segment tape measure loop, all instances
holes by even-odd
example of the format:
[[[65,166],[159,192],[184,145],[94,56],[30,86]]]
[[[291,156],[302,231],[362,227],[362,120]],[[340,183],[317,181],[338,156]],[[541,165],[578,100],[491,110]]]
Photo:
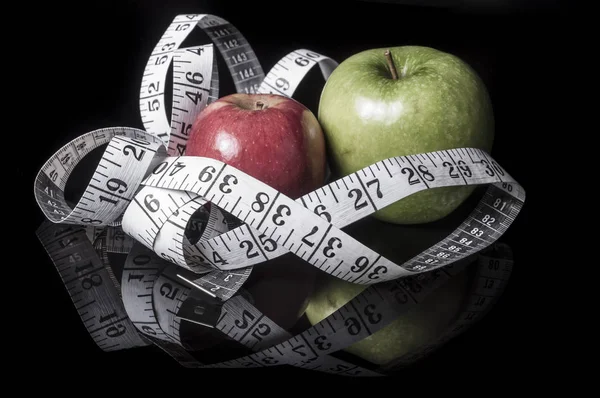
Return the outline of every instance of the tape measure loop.
[[[166,159],[162,166],[141,183],[146,187],[168,186],[201,196],[213,206],[231,214],[245,224],[230,231],[219,231],[212,237],[195,245],[198,255],[219,269],[233,270],[255,264],[291,252],[313,265],[336,276],[354,283],[373,284],[439,268],[481,251],[502,236],[520,210],[524,191],[506,172],[503,177],[489,175],[488,166],[480,161],[491,158],[481,150],[469,149],[469,160],[464,162],[469,169],[469,176],[460,180],[449,177],[446,170],[436,166],[435,162],[421,159],[443,158],[448,155],[447,151],[432,152],[420,157],[399,157],[382,161],[329,184],[294,201],[256,179],[224,163],[213,159],[187,156]],[[370,215],[379,209],[422,190],[466,184],[475,185],[489,185],[488,190],[470,216],[445,239],[403,264],[398,265],[376,253],[339,229]],[[234,190],[218,190],[228,176],[234,176],[238,182]],[[328,209],[326,219],[309,208],[314,206],[315,210],[321,205]],[[175,164],[179,166],[177,174],[166,176]],[[141,213],[135,226],[141,227]],[[414,174],[404,172],[410,169]]]

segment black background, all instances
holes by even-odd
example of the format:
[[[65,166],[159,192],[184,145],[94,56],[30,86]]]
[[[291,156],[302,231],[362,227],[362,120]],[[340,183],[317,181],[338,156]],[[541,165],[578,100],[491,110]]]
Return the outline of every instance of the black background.
[[[545,123],[546,77],[551,48],[565,40],[555,33],[562,13],[554,4],[504,2],[505,6],[450,9],[365,1],[321,2],[146,1],[89,2],[65,5],[32,3],[27,24],[30,34],[19,47],[16,66],[26,84],[15,97],[18,102],[30,104],[29,120],[25,121],[32,131],[24,144],[27,155],[17,162],[16,181],[26,220],[20,241],[16,278],[27,279],[27,288],[14,293],[24,305],[12,306],[14,332],[11,339],[21,347],[14,366],[23,371],[56,371],[68,376],[82,371],[91,377],[104,371],[116,378],[122,372],[144,370],[150,376],[171,370],[183,372],[189,388],[194,382],[189,373],[163,353],[144,349],[103,354],[87,334],[53,266],[34,236],[34,229],[44,220],[31,192],[35,175],[45,160],[69,140],[94,129],[121,125],[142,128],[138,107],[139,86],[147,58],[166,27],[176,15],[184,13],[213,13],[230,21],[243,33],[254,49],[265,71],[290,51],[303,47],[329,56],[339,61],[363,49],[411,44],[426,45],[454,53],[469,62],[483,78],[491,94],[496,118],[496,139],[492,155],[529,193],[524,209],[502,240],[512,245],[517,263],[509,288],[492,313],[466,333],[448,344],[423,364],[386,382],[408,381],[416,373],[435,375],[445,372],[460,373],[465,381],[476,372],[498,377],[509,370],[513,379],[539,362],[536,331],[542,323],[539,294],[535,293],[538,260],[532,240],[536,201],[542,188],[534,175],[536,160],[532,153],[542,145],[531,136],[538,130],[554,128]],[[275,368],[264,370],[231,371],[230,375],[270,386],[270,380],[328,380],[324,375],[291,369]],[[313,86],[299,93],[308,106],[316,112],[317,91]],[[222,95],[234,91],[229,81],[222,75]],[[194,376],[199,380],[224,373],[200,371]],[[10,134],[21,139],[22,130],[16,129]]]

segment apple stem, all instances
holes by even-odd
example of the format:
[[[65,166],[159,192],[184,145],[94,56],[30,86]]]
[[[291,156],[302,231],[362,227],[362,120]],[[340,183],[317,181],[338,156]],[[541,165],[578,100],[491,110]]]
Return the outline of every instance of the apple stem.
[[[397,80],[398,76],[397,71],[392,58],[390,50],[388,50],[390,49],[386,50],[384,54],[386,58],[390,72],[391,72],[392,78],[393,80]]]
[[[256,101],[255,104],[255,108],[258,110],[262,110],[264,108],[265,104],[261,101]]]

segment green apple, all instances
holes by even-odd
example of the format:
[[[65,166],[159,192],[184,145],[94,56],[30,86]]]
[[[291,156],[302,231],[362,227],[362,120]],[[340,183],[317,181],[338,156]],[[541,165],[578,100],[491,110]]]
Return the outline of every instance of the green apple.
[[[419,46],[402,46],[389,49],[390,56],[386,55],[386,49],[371,49],[353,55],[341,62],[328,79],[321,94],[317,116],[325,135],[330,165],[335,176],[344,176],[387,158],[462,147],[473,147],[491,152],[494,135],[494,117],[490,98],[484,83],[470,65],[453,55],[432,48]],[[397,224],[412,224],[432,222],[445,217],[453,211],[473,192],[473,187],[460,187],[435,188],[419,192],[396,202],[376,212],[374,216],[381,220]]]
[[[463,271],[452,278],[443,285],[430,294],[422,301],[382,329],[368,337],[348,347],[343,350],[376,365],[384,365],[434,340],[442,334],[458,316],[467,293],[468,281],[468,271]],[[327,275],[323,284],[311,296],[305,313],[308,320],[313,326],[340,308],[365,289],[365,285],[355,284]]]

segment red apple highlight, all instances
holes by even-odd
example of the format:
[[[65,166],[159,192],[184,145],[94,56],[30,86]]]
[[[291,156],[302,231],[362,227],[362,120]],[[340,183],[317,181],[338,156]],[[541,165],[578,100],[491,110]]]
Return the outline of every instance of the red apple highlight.
[[[200,156],[216,159],[234,167],[263,182],[287,196],[295,199],[322,186],[324,182],[326,167],[326,157],[324,136],[320,125],[313,113],[303,105],[294,99],[278,95],[266,94],[248,94],[236,93],[221,98],[208,106],[199,114],[192,127],[185,154],[191,156]]]

